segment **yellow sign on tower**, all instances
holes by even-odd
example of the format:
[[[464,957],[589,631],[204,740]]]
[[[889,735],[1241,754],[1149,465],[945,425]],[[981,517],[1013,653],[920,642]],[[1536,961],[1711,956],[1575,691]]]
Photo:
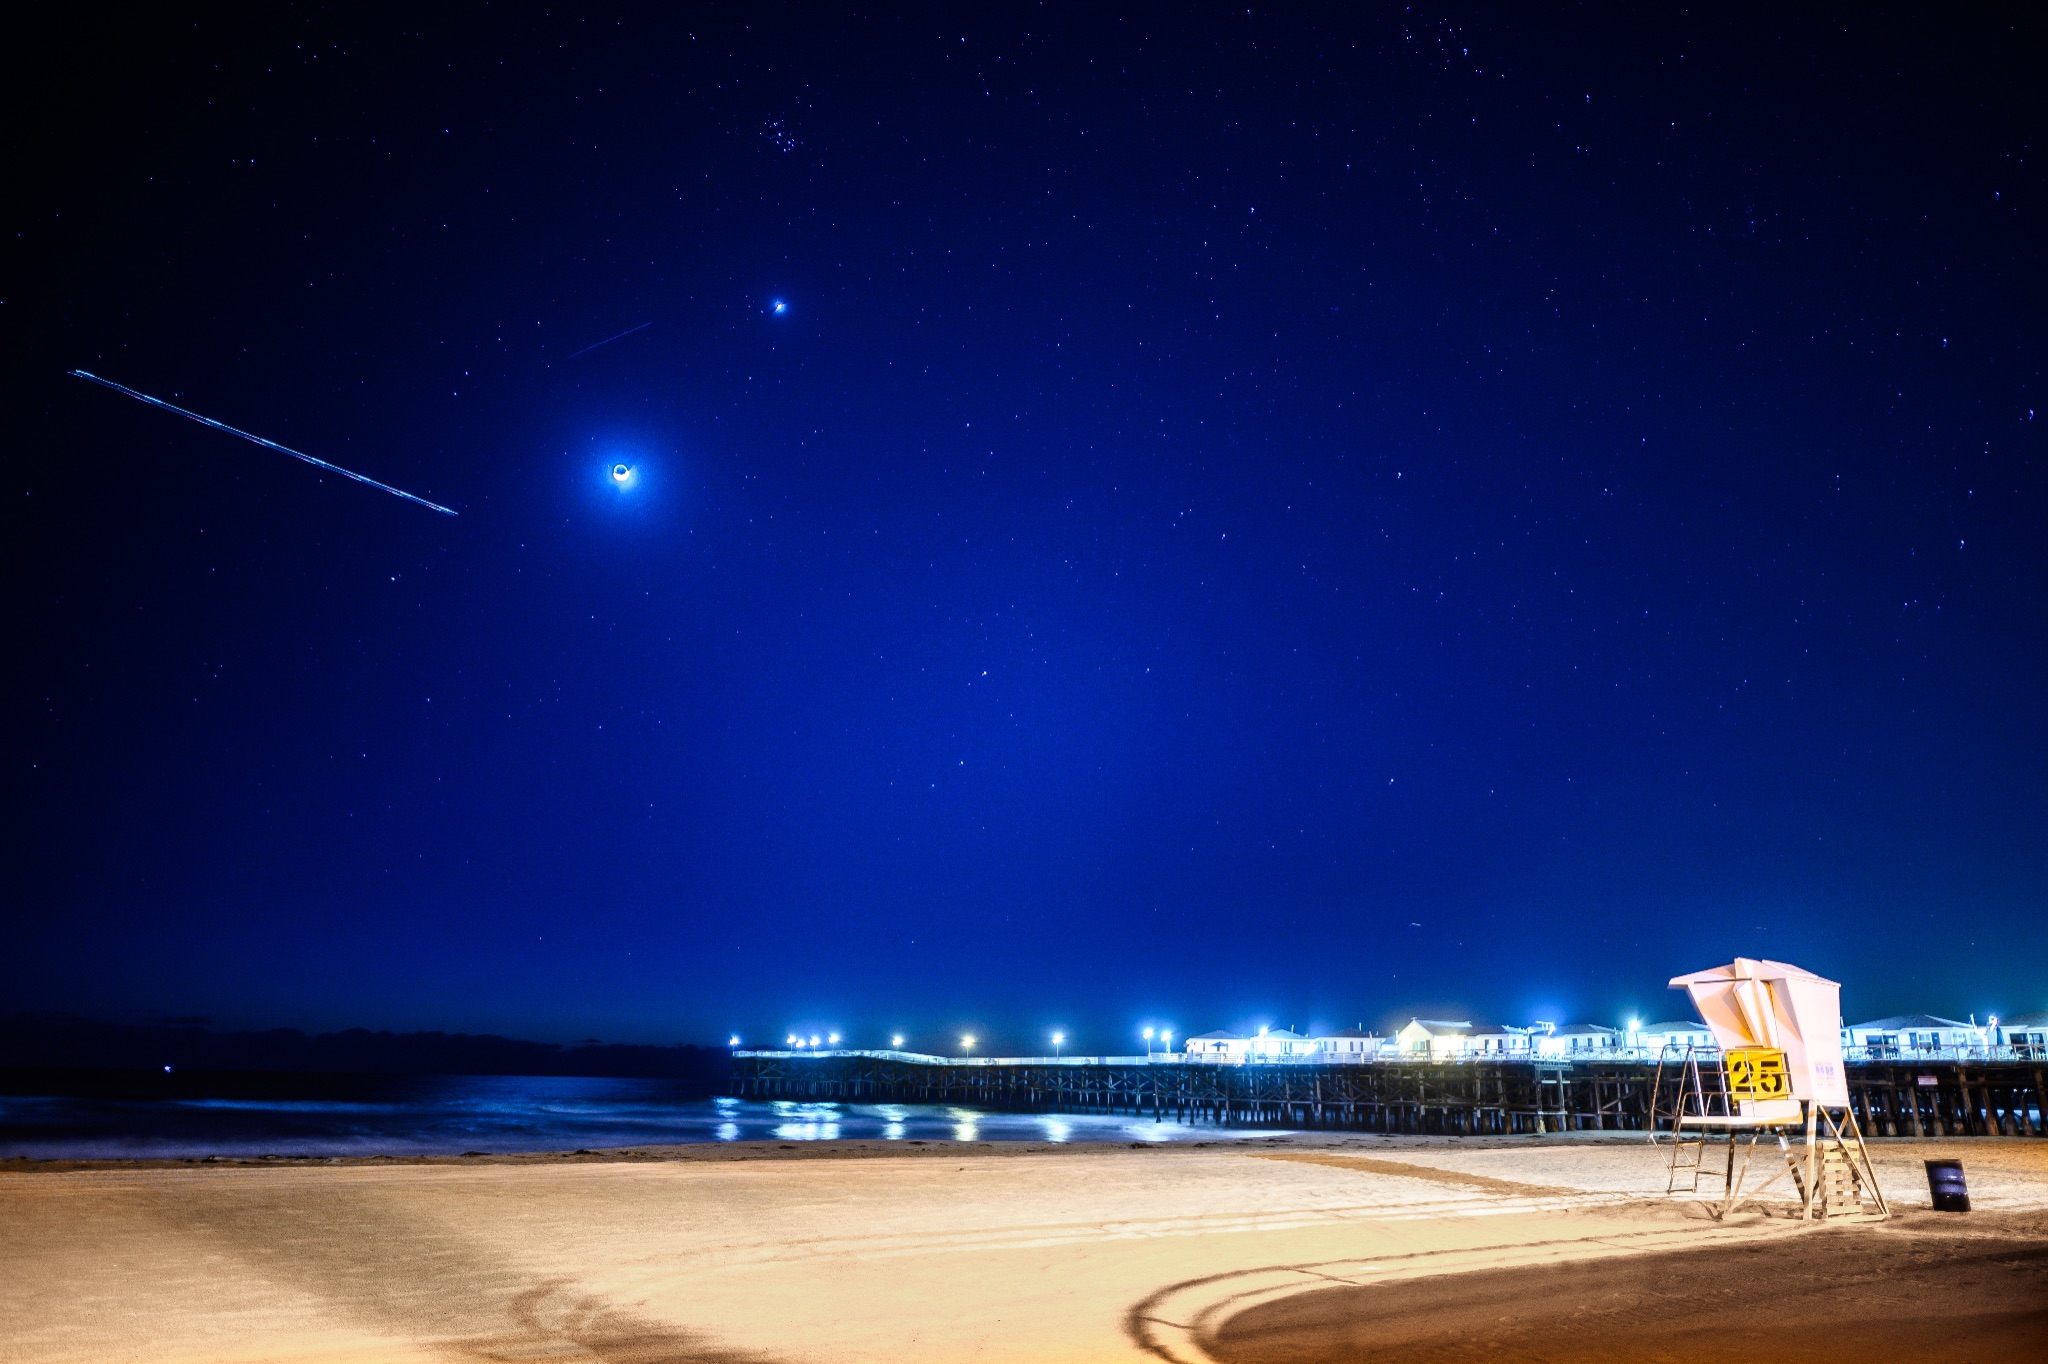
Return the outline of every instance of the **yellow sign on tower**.
[[[1791,1082],[1785,1053],[1781,1050],[1762,1048],[1732,1049],[1726,1053],[1726,1068],[1730,1097],[1737,1100],[1760,1100],[1785,1098],[1791,1095]]]

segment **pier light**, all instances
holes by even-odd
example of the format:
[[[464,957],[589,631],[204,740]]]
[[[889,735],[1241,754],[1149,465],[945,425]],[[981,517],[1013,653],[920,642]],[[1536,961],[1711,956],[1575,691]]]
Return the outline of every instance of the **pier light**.
[[[964,1052],[971,1052],[975,1044],[975,1038],[971,1035],[965,1035],[960,1040],[961,1046]]]
[[[1162,1047],[1169,1050],[1173,1034],[1172,1029],[1165,1029],[1160,1032]]]
[[[828,1035],[828,1043],[832,1045],[837,1045],[841,1039],[840,1034],[835,1032]]]
[[[1056,1059],[1060,1054],[1060,1051],[1065,1039],[1064,1033],[1056,1031],[1051,1036],[1051,1040],[1055,1048]]]
[[[1152,1039],[1154,1035],[1154,1030],[1149,1027],[1142,1029],[1142,1036],[1148,1041]]]
[[[809,1039],[809,1045],[814,1048],[820,1044],[820,1038],[816,1035],[812,1035]]]
[[[729,1047],[738,1048],[741,1044],[741,1038],[736,1034],[729,1036],[728,1043]]]
[[[800,1039],[793,1034],[786,1036],[785,1042],[787,1046],[794,1047],[800,1045]]]
[[[890,1044],[892,1048],[901,1048],[904,1044],[905,1039],[901,1034],[891,1035]]]

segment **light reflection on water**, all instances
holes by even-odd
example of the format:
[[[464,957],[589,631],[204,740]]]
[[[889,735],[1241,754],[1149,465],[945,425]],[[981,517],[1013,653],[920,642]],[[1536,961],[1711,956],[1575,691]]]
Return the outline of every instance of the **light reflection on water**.
[[[154,1098],[0,1094],[0,1157],[76,1158],[292,1155],[452,1155],[741,1141],[914,1141],[1166,1142],[1254,1135],[1252,1130],[1158,1122],[1126,1116],[1006,1113],[953,1106],[749,1101],[692,1097],[665,1081],[531,1077],[448,1077],[335,1081],[287,1077],[239,1077],[243,1092]]]

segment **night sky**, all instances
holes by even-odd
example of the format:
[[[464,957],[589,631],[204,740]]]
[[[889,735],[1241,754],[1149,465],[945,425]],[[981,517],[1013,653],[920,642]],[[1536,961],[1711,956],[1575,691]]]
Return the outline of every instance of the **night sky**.
[[[406,27],[349,7],[55,16],[68,30],[5,44],[9,838],[0,994],[13,1008],[247,1026],[442,1028],[619,1040],[778,1039],[791,1028],[985,1049],[1133,1051],[1138,1028],[1685,1016],[1667,977],[1753,954],[1840,978],[1850,1016],[2048,1007],[2048,484],[2043,465],[2043,22],[2038,11],[1643,14],[1640,10],[1129,11],[851,12],[739,5],[674,13],[461,9]],[[65,376],[82,367],[456,508],[453,520]]]

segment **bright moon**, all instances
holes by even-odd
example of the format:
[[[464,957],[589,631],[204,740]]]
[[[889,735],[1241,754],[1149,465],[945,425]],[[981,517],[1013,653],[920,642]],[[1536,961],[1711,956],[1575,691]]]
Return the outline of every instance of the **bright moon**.
[[[611,470],[611,476],[614,482],[621,485],[628,483],[633,475],[630,467],[623,463],[616,463]]]

